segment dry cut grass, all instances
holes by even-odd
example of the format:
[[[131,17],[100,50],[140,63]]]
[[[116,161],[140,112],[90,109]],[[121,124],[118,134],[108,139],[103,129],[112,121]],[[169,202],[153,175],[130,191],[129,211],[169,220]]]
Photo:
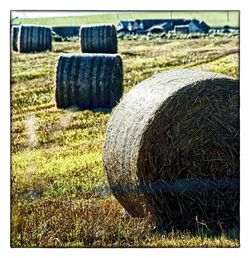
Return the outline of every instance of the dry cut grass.
[[[238,229],[216,235],[210,235],[200,224],[198,233],[194,236],[188,232],[156,232],[150,218],[141,219],[131,218],[123,209],[110,192],[105,174],[102,167],[102,145],[107,123],[110,116],[108,112],[91,111],[75,112],[59,110],[55,108],[54,92],[55,88],[54,82],[55,64],[61,52],[70,53],[79,52],[79,43],[55,43],[53,52],[34,54],[12,54],[11,94],[12,98],[12,146],[11,201],[11,247],[134,247],[138,246],[173,247],[239,247]],[[220,72],[238,78],[238,38],[224,38],[214,38],[179,40],[141,40],[133,41],[123,40],[119,42],[119,48],[124,64],[124,87],[126,92],[139,82],[160,71],[184,67],[196,67],[206,70]]]

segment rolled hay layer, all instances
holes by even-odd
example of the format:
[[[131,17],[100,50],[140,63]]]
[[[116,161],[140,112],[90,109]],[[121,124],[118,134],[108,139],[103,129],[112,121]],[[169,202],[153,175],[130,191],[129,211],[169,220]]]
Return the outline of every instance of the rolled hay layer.
[[[106,108],[113,108],[119,101],[123,92],[123,74],[122,61],[120,56],[116,54],[62,54],[59,58],[56,70],[56,103],[58,108],[71,108],[73,107],[81,110],[85,109]]]
[[[82,26],[80,29],[80,42],[81,52],[84,53],[117,53],[117,34],[116,29],[114,25],[94,25],[90,26]]]
[[[12,46],[12,50],[14,51],[18,51],[18,40],[19,26],[12,26],[11,31]]]
[[[223,227],[238,225],[239,221],[239,84],[238,80],[218,74],[189,69],[178,70],[160,73],[138,84],[124,97],[114,111],[108,125],[105,142],[103,148],[103,158],[104,166],[112,192],[125,209],[133,216],[143,217],[150,212],[155,220],[158,227],[169,229],[173,227],[181,229],[192,229],[204,222],[210,228],[215,228],[219,225]]]
[[[51,51],[52,47],[52,39],[51,28],[49,27],[40,26],[26,25],[21,25],[18,40],[18,46],[19,52],[24,53],[36,52],[40,52],[48,50]]]

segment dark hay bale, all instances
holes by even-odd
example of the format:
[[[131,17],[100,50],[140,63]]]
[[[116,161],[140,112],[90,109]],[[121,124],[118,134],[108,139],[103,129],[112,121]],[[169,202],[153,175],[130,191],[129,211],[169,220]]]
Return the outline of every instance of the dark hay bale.
[[[173,227],[192,230],[203,223],[210,229],[217,229],[217,227],[227,227],[238,226],[239,222],[239,84],[238,80],[218,74],[189,69],[182,69],[158,74],[138,84],[123,98],[111,116],[106,134],[106,138],[103,149],[103,158],[104,166],[112,192],[117,199],[132,216],[144,217],[149,211],[153,216],[158,226],[169,230]]]
[[[117,34],[116,29],[114,25],[96,25],[92,26],[82,26],[80,29],[80,42],[81,52],[86,53],[117,53]]]
[[[49,27],[40,26],[26,25],[21,25],[18,40],[18,46],[19,52],[23,53],[38,52],[49,50],[50,52],[52,48],[52,39],[51,28]]]
[[[66,108],[75,107],[79,109],[110,108],[114,107],[119,101],[123,92],[122,84],[123,80],[122,61],[120,56],[116,54],[72,54],[74,55],[66,54],[62,54],[59,58],[57,65],[56,80],[56,103],[58,108]]]
[[[12,26],[11,30],[11,34],[12,48],[13,51],[18,51],[18,40],[19,26]]]

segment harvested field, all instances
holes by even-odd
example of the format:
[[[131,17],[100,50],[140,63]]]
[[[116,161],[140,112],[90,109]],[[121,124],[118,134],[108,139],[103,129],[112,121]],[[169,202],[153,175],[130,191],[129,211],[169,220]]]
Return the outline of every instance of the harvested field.
[[[196,235],[186,231],[175,231],[168,233],[155,231],[155,226],[150,217],[142,218],[134,218],[129,216],[111,193],[106,176],[103,170],[102,155],[102,147],[110,112],[90,111],[73,112],[56,109],[54,76],[56,63],[61,53],[80,53],[79,43],[53,43],[53,52],[30,54],[23,54],[12,52],[11,90],[12,98],[12,137],[11,212],[11,246],[16,247],[132,247],[140,246],[171,247],[239,247],[239,229],[235,228],[228,232],[221,232],[211,235],[203,224],[198,224]],[[172,69],[192,67],[213,72],[218,72],[235,78],[239,77],[238,56],[239,49],[237,37],[213,37],[215,38],[172,40],[148,40],[144,39],[132,40],[119,40],[118,48],[123,60],[124,76],[124,88],[125,94],[138,83],[159,72]]]

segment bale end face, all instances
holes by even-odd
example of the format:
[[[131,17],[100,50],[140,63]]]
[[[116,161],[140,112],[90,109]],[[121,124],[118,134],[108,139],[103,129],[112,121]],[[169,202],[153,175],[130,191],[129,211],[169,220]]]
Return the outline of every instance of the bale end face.
[[[174,227],[181,229],[194,229],[197,223],[197,219],[207,224],[209,228],[217,228],[217,222],[229,227],[239,224],[239,84],[238,80],[217,74],[188,69],[183,69],[159,74],[148,79],[135,86],[118,105],[113,113],[108,126],[103,151],[103,158],[104,166],[112,191],[118,200],[131,215],[145,216],[148,212],[152,213],[158,226],[170,229]]]
[[[18,38],[19,30],[19,26],[12,26],[11,31],[12,46],[12,50],[14,51],[18,51]]]

